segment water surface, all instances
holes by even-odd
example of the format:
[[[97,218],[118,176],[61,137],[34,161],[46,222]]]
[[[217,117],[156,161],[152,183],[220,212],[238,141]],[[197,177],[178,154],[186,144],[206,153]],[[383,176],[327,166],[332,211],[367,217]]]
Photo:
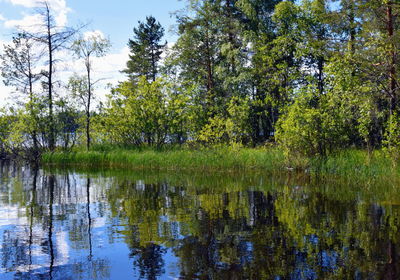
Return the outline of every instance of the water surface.
[[[188,173],[147,171],[97,171],[45,170],[0,161],[0,279],[234,279],[400,279],[400,191],[397,186],[373,184],[359,185],[355,183],[309,179],[304,175],[282,174],[278,176],[259,173],[250,174],[224,173],[213,174],[197,172]]]

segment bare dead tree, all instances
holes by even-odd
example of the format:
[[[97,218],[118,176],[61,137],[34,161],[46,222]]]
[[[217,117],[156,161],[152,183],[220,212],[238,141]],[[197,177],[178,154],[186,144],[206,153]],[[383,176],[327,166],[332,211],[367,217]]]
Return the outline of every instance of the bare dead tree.
[[[49,126],[48,146],[50,150],[54,150],[56,145],[56,130],[54,118],[54,111],[53,107],[54,103],[54,87],[55,81],[54,77],[55,69],[55,65],[60,61],[57,57],[57,53],[62,50],[67,48],[69,44],[68,43],[78,31],[78,29],[62,26],[58,26],[48,2],[46,0],[38,11],[41,16],[41,23],[37,27],[37,31],[28,33],[28,36],[43,46],[45,50],[47,58],[46,62],[47,66],[47,70],[41,72],[45,79],[44,86],[47,92],[47,99]]]

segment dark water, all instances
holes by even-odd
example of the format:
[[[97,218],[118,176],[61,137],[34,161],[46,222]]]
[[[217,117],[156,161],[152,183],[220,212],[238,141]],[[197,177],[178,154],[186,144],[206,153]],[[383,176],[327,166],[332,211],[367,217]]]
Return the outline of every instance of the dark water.
[[[400,279],[400,191],[397,186],[373,184],[363,185],[313,180],[303,176],[255,174],[230,174],[134,172],[95,172],[34,170],[30,167],[4,163],[0,164],[0,279],[233,279]]]

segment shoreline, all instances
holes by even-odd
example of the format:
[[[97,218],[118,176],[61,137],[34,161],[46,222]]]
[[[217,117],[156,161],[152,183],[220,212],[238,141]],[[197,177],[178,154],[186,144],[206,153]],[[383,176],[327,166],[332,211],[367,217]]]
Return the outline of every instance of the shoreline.
[[[41,163],[46,166],[75,166],[92,168],[129,169],[146,169],[182,171],[201,171],[212,172],[223,171],[227,172],[244,171],[253,171],[282,172],[287,171],[300,172],[321,175],[333,175],[343,177],[353,177],[357,179],[400,179],[400,168],[381,151],[375,151],[371,154],[363,150],[344,150],[323,158],[316,157],[310,158],[295,158],[287,161],[282,151],[275,147],[271,148],[236,148],[222,147],[224,148],[194,149],[174,149],[161,151],[149,149],[141,150],[115,148],[117,149],[87,151],[81,150],[66,152],[47,152],[42,155]]]

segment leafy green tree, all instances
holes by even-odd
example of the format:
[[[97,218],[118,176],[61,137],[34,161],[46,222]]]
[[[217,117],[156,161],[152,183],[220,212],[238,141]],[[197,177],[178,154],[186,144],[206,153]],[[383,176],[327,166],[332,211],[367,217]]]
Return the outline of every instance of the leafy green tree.
[[[229,141],[226,124],[226,120],[225,118],[220,116],[221,115],[216,115],[215,117],[209,118],[208,123],[202,127],[202,129],[198,134],[198,140],[199,140],[209,145],[214,145],[224,143],[228,143]]]
[[[188,138],[193,136],[193,131],[196,131],[196,127],[197,119],[201,113],[198,107],[195,106],[191,103],[194,92],[194,88],[178,86],[175,84],[170,82],[168,85],[168,90],[169,94],[167,104],[168,124],[168,128],[169,132],[168,134],[170,141],[174,143],[183,144]]]
[[[246,144],[250,142],[250,129],[249,122],[250,112],[249,99],[237,97],[232,97],[228,105],[227,111],[228,113],[226,117],[219,115],[213,116],[198,134],[198,139],[208,144],[219,144],[223,143],[228,144]]]
[[[64,150],[69,150],[74,147],[77,142],[79,129],[82,125],[80,124],[82,123],[81,119],[83,118],[82,113],[78,111],[70,100],[64,98],[58,100],[55,104],[57,109],[55,117],[56,123],[57,134],[59,135],[58,140]]]
[[[267,13],[273,6],[268,5],[262,9],[265,14],[256,16],[257,7],[261,4],[255,5],[248,16],[257,22],[265,19],[265,23],[260,23],[256,26],[262,26],[250,33],[253,44],[254,54],[252,58],[252,75],[254,82],[254,89],[252,95],[251,114],[252,137],[255,144],[266,140],[275,132],[275,125],[279,118],[283,108],[288,104],[295,87],[298,85],[301,75],[301,59],[296,56],[297,45],[300,41],[299,30],[297,22],[300,14],[300,8],[295,4],[289,1],[285,1],[277,3],[273,14],[271,17],[272,12]]]
[[[1,157],[5,157],[5,156],[9,150],[8,143],[7,141],[9,136],[10,135],[12,126],[13,126],[14,120],[13,116],[4,108],[1,108],[0,111],[0,153]]]
[[[396,99],[398,94],[398,86],[395,85],[398,79],[398,63],[394,57],[399,47],[397,39],[399,35],[398,23],[393,15],[400,7],[390,1],[341,1],[341,18],[337,19],[335,25],[345,36],[344,44],[340,47],[340,54],[334,57],[331,64],[342,64],[341,69],[345,68],[346,77],[344,77],[343,72],[336,68],[336,73],[332,73],[331,83],[335,86],[346,80],[348,90],[341,90],[341,96],[352,96],[352,100],[358,100],[359,106],[353,106],[353,112],[357,113],[348,116],[354,120],[354,129],[362,138],[369,151],[381,145],[384,138],[386,126],[391,114],[397,111]],[[357,141],[352,142],[359,145]],[[348,19],[343,22],[343,18]]]
[[[4,108],[0,111],[1,119],[1,129],[0,136],[2,144],[0,148],[4,152],[16,155],[30,161],[36,161],[40,155],[40,149],[44,147],[48,140],[48,121],[46,111],[46,104],[43,99],[35,98],[33,103],[28,102],[22,106]],[[33,146],[32,134],[36,133],[37,147]],[[35,118],[31,118],[33,114]]]
[[[198,95],[191,100],[198,106],[202,106],[204,114],[199,115],[198,122],[199,126],[194,133],[200,133],[201,138],[212,138],[209,134],[217,133],[218,121],[222,126],[221,118],[227,120],[229,113],[227,108],[231,98],[237,97],[246,98],[251,92],[250,60],[248,42],[243,34],[242,22],[244,16],[242,11],[237,6],[239,1],[233,0],[221,1],[188,1],[187,11],[178,14],[178,33],[180,37],[167,58],[165,67],[167,75],[177,75],[179,81],[183,87],[196,85]]]
[[[388,122],[387,125],[385,137],[383,142],[385,150],[389,155],[392,159],[395,164],[397,164],[400,158],[400,118],[398,114],[397,113],[393,113],[390,117]]]
[[[104,121],[105,134],[109,135],[109,139],[113,142],[137,145],[145,144],[159,147],[165,144],[172,135],[176,135],[178,142],[182,142],[182,139],[187,137],[188,133],[186,129],[189,122],[190,110],[188,104],[188,99],[185,93],[174,90],[169,83],[160,78],[153,82],[149,82],[143,75],[135,87],[129,82],[124,82],[114,89],[110,96],[109,105],[105,112]]]
[[[23,103],[28,104],[27,109],[29,113],[31,121],[34,122],[37,118],[35,111],[35,104],[37,101],[37,95],[34,91],[34,85],[40,78],[40,73],[36,72],[35,68],[37,68],[41,55],[37,53],[35,42],[25,33],[20,33],[15,37],[13,39],[13,43],[5,46],[4,52],[0,57],[1,62],[2,60],[1,69],[1,73],[4,79],[5,86],[13,86],[18,92],[28,96],[28,101]],[[33,145],[33,150],[38,152],[39,147],[38,138],[38,130],[32,129],[31,134]],[[34,129],[36,126],[34,123],[33,125]]]
[[[218,15],[210,1],[190,1],[188,7],[189,13],[178,14],[178,31],[179,37],[166,60],[167,75],[177,75],[180,83],[184,86],[190,86],[195,85],[199,88],[197,91],[198,95],[195,99],[205,112],[205,116],[203,120],[199,120],[204,124],[208,116],[211,116],[217,112],[219,106],[217,100],[220,93],[220,83],[217,79],[216,74],[216,69],[218,61],[219,45],[218,47],[219,38],[219,34],[215,19]]]
[[[380,146],[385,134],[386,124],[392,113],[396,111],[394,104],[397,90],[392,84],[397,78],[396,71],[395,61],[393,61],[393,51],[396,47],[396,43],[392,39],[399,35],[398,30],[398,25],[390,15],[390,10],[395,11],[399,7],[380,1],[371,1],[367,3],[362,1],[352,1],[342,0],[340,8],[333,17],[334,21],[332,27],[336,41],[335,47],[337,51],[326,65],[329,75],[328,87],[332,97],[336,95],[336,100],[340,100],[342,112],[345,117],[350,144],[360,146],[366,145],[369,151]],[[377,15],[385,15],[384,19]]]
[[[277,125],[276,139],[281,144],[287,158],[294,163],[295,160],[301,160],[305,157],[316,156],[325,156],[331,152],[345,145],[347,139],[345,131],[337,111],[334,107],[331,107],[328,101],[329,96],[321,96],[319,106],[315,107],[315,91],[317,90],[316,85],[299,93],[293,104],[288,107],[287,111],[280,119]]]
[[[86,146],[88,151],[90,149],[91,139],[90,131],[91,117],[91,107],[93,96],[93,89],[97,81],[94,81],[92,76],[93,64],[93,57],[101,57],[106,54],[111,45],[109,40],[98,34],[92,34],[86,37],[81,36],[79,39],[75,40],[71,48],[77,58],[84,60],[86,71],[85,79],[76,75],[70,78],[69,87],[76,98],[79,99],[85,111],[86,119],[85,121],[86,125]]]
[[[127,74],[132,81],[137,81],[140,76],[145,76],[148,80],[155,81],[159,71],[159,63],[161,59],[161,56],[168,42],[160,43],[164,35],[164,29],[161,25],[153,16],[150,16],[146,18],[146,22],[139,22],[139,26],[133,29],[134,34],[134,38],[129,40],[128,44],[130,51],[129,59],[127,63],[127,68],[123,72]]]
[[[251,92],[250,59],[250,52],[249,41],[245,33],[246,31],[243,24],[245,20],[245,16],[238,6],[238,0],[221,0],[215,2],[214,7],[217,15],[214,19],[218,32],[219,40],[219,55],[218,64],[216,68],[216,74],[221,84],[222,95],[225,105],[232,96],[246,96]]]

